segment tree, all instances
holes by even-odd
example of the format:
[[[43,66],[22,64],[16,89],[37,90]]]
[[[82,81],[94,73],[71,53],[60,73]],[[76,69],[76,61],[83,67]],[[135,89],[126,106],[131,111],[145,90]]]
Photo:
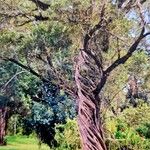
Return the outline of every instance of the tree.
[[[17,114],[18,114],[22,117],[26,116],[27,115],[29,111],[22,100],[20,100],[19,94],[19,90],[17,86],[18,84],[17,78],[20,74],[24,72],[25,71],[20,71],[17,66],[11,63],[1,63],[0,66],[1,69],[0,70],[1,77],[0,84],[0,111],[1,111],[0,115],[1,119],[0,128],[0,137],[1,135],[0,141],[0,145],[4,145],[6,144],[5,137],[7,133],[8,121],[12,115]],[[9,73],[8,71],[9,68]]]
[[[76,115],[73,101],[63,92],[59,90],[57,86],[48,83],[44,83],[39,91],[40,92],[36,95],[32,94],[28,92],[27,94],[30,94],[32,101],[33,101],[31,107],[30,105],[31,112],[24,120],[24,134],[29,134],[33,132],[31,131],[35,131],[40,141],[47,144],[51,147],[55,147],[58,146],[57,142],[55,139],[55,127],[57,123],[65,124],[67,118],[73,119]]]
[[[0,96],[0,105],[1,103],[0,107],[1,105],[0,110],[0,145],[5,145],[5,141],[4,138],[6,130],[5,129],[6,123],[5,119],[6,119],[7,108],[5,103],[7,103],[7,101],[8,101],[6,97]]]
[[[146,13],[143,15],[142,9],[148,12],[144,5],[143,1],[136,0],[130,3],[119,4],[119,7],[124,5],[123,9],[118,8],[116,3],[109,1],[110,2],[105,2],[100,5],[98,1],[92,1],[84,2],[77,1],[73,2],[67,1],[59,2],[61,1],[53,2],[49,5],[41,1],[32,1],[40,11],[36,11],[35,13],[28,12],[24,13],[18,13],[14,15],[2,14],[9,18],[20,17],[20,20],[25,22],[18,25],[24,25],[27,23],[34,21],[44,21],[48,20],[54,23],[59,21],[61,25],[57,28],[55,30],[57,34],[53,34],[52,30],[47,30],[47,33],[52,33],[48,36],[52,36],[50,44],[45,39],[41,41],[37,38],[37,44],[29,44],[28,50],[35,56],[34,60],[44,62],[41,70],[37,69],[38,67],[34,64],[29,62],[33,55],[25,55],[27,59],[27,65],[24,64],[17,59],[10,57],[2,57],[3,60],[11,61],[16,64],[35,75],[43,81],[49,82],[49,77],[54,79],[54,81],[58,83],[59,87],[75,98],[78,108],[78,123],[83,149],[88,150],[88,149],[103,150],[107,149],[105,143],[101,118],[100,113],[101,97],[102,91],[112,71],[126,62],[139,47],[145,47],[145,44],[142,43],[143,39],[150,35],[147,26]],[[75,60],[75,70],[71,72],[74,73],[74,79],[73,84],[70,84],[72,78],[67,75],[68,71],[61,69],[62,65],[59,64],[50,53],[50,49],[55,51],[55,53],[59,51],[63,52],[69,49],[70,44],[78,48],[78,55]],[[140,33],[136,31],[134,27],[129,26],[124,33],[122,37],[120,30],[123,31],[123,26],[119,29],[119,21],[129,22],[132,23],[131,17],[133,17],[136,23],[134,25],[139,28],[142,28]],[[107,54],[116,54],[111,61],[107,60]],[[53,14],[49,16],[44,16],[44,12],[49,10],[48,7]],[[48,71],[45,71],[44,64],[48,65],[49,67]],[[63,60],[60,64],[73,64],[67,61],[67,63]],[[74,29],[74,26],[70,27],[70,24],[79,28]],[[136,14],[132,16],[131,10]],[[32,51],[34,49],[39,50],[39,52]],[[132,29],[133,35],[129,34]],[[61,27],[63,32],[59,32]],[[128,17],[124,16],[127,12]],[[111,31],[116,30],[115,34]],[[124,42],[126,38],[128,42]],[[75,90],[73,85],[76,85]],[[78,41],[80,41],[80,47],[78,42]],[[12,47],[7,46],[8,49]],[[30,19],[31,15],[33,19]],[[53,55],[54,51],[51,51]],[[40,42],[44,41],[44,43]],[[33,69],[33,65],[35,69]]]
[[[24,103],[18,100],[15,100],[12,98],[7,97],[2,95],[0,95],[0,145],[6,145],[6,143],[5,138],[7,129],[8,121],[11,116],[15,114],[19,114],[23,117],[27,114],[29,110],[22,104]]]

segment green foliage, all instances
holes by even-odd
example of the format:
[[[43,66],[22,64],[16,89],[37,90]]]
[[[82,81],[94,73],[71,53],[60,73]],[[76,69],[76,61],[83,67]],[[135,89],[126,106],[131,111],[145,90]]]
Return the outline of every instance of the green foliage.
[[[142,136],[147,139],[150,139],[150,124],[148,123],[144,123],[146,124],[142,124],[139,126],[138,127],[136,130],[140,135],[141,136]]]
[[[135,127],[139,125],[140,124],[144,124],[149,122],[150,118],[150,106],[146,104],[142,104],[140,105],[136,108],[132,108],[132,107],[129,108],[124,110],[124,112],[120,114],[119,118],[124,122],[125,122],[130,126]]]
[[[22,118],[21,120],[22,117],[21,116],[17,114],[18,115],[12,115],[9,119],[8,123],[7,124],[7,135],[22,135],[23,128],[22,125]]]
[[[10,42],[15,41],[16,37],[16,32],[12,32],[4,30],[5,31],[1,32],[0,37],[0,44],[10,44]]]
[[[79,134],[77,123],[75,119],[73,120],[68,119],[66,124],[62,125],[60,124],[56,126],[56,134],[55,138],[57,141],[59,145],[59,147],[55,149],[58,150],[77,150],[81,149],[80,139]]]
[[[50,124],[50,123],[52,120],[53,112],[52,112],[50,107],[48,105],[44,105],[40,103],[34,102],[33,103],[31,113],[31,118],[29,118],[29,121],[33,121],[30,123],[35,126],[39,124]]]
[[[73,101],[62,91],[59,90],[57,86],[53,84],[46,83],[40,86],[42,86],[40,89],[40,95],[42,99],[40,102],[32,102],[32,105],[30,105],[31,112],[29,116],[24,120],[24,134],[28,134],[27,135],[35,131],[39,139],[40,140],[50,146],[57,146],[57,143],[55,139],[54,140],[55,132],[55,124],[60,123],[65,123],[67,117],[72,118],[74,118],[76,114],[75,112],[74,105]],[[35,94],[39,95],[36,93],[35,93]]]
[[[133,55],[125,64],[121,66],[114,70],[112,74],[110,75],[109,79],[106,84],[104,88],[104,96],[109,102],[108,106],[109,105],[113,106],[116,110],[126,102],[127,103],[128,99],[127,101],[126,96],[128,88],[128,79],[129,75],[135,75],[139,82],[138,81],[139,94],[140,92],[146,95],[146,93],[150,90],[149,83],[150,72],[149,71],[150,64],[149,61],[149,56],[143,51],[140,50],[133,54]],[[140,103],[143,101],[139,99],[134,100],[139,103]],[[149,97],[149,93],[147,96],[149,102],[150,95]],[[102,113],[105,113],[105,111],[102,111]],[[126,112],[128,110],[127,108]],[[147,110],[148,109],[144,110],[147,111]]]
[[[108,149],[111,150],[117,150],[123,148],[125,148],[135,150],[148,150],[150,147],[150,140],[143,138],[144,137],[140,135],[139,132],[137,132],[134,128],[129,126],[124,122],[121,122],[120,120],[118,121],[114,124],[114,128],[115,128],[114,132],[110,131],[110,137],[107,138],[106,142],[108,146]],[[108,123],[112,123],[110,122],[112,121],[108,122]]]
[[[0,30],[0,43],[1,57],[11,57],[31,68],[39,74],[51,81],[54,79],[53,84],[61,84],[56,80],[59,75],[63,83],[67,78],[70,84],[73,79],[72,73],[74,72],[73,67],[74,54],[81,48],[82,48],[83,38],[87,31],[99,22],[99,14],[100,10],[99,3],[104,2],[96,0],[95,5],[93,10],[90,10],[91,6],[91,0],[50,0],[43,0],[41,1],[51,5],[46,11],[41,10],[39,6],[36,10],[36,4],[32,1],[28,2],[21,0],[13,0],[15,1],[6,0],[6,4],[0,6],[0,8],[3,6],[2,12],[14,15],[18,16],[10,18],[12,16],[0,20],[8,20],[9,30]],[[24,102],[24,106],[31,108],[31,113],[29,117],[26,116],[34,130],[37,126],[37,133],[45,133],[49,134],[46,139],[50,141],[49,135],[50,136],[54,137],[55,133],[54,128],[56,123],[64,123],[66,118],[71,114],[74,114],[74,110],[72,105],[70,105],[70,99],[65,94],[55,95],[50,89],[49,93],[42,97],[46,101],[43,103],[31,102],[31,99],[29,95],[37,94],[37,91],[41,85],[40,81],[29,73],[24,72],[24,73],[16,77],[12,80],[11,85],[5,93],[8,95],[13,92],[14,95],[20,100]],[[108,120],[104,120],[107,124],[106,129],[110,131],[108,134],[108,144],[111,150],[125,148],[144,150],[145,149],[149,150],[149,130],[150,110],[148,105],[141,105],[137,108],[129,108],[115,118],[113,114],[108,116]],[[104,33],[110,38],[108,42],[102,41],[105,45],[109,43],[109,49],[108,53],[102,54],[104,58],[101,58],[104,70],[115,60],[126,53],[126,51],[133,42],[131,35],[136,24],[135,22],[128,18],[128,16],[124,17],[124,14],[114,5],[110,2],[106,6],[104,19],[106,20],[111,17],[112,21],[108,26]],[[148,57],[144,52],[138,51],[125,65],[124,67],[117,68],[109,78],[108,85],[103,89],[105,97],[109,99],[108,106],[112,101],[112,106],[118,107],[118,101],[121,103],[125,98],[122,88],[126,85],[127,78],[129,74],[135,74],[139,77],[146,75],[143,79],[145,82],[143,87],[149,89],[149,85],[150,69]],[[59,146],[57,149],[62,150],[71,150],[80,149],[79,135],[75,120],[68,120],[66,124],[56,126],[56,136]],[[7,82],[15,73],[23,70],[15,65],[3,62],[5,63],[0,65],[0,86]],[[49,17],[49,21],[40,22],[34,18],[38,15]],[[33,20],[34,25],[30,24],[20,27],[19,26],[13,27],[13,25],[22,23],[28,21]],[[52,77],[58,72],[56,79]],[[11,23],[13,28],[9,28]],[[135,38],[138,32],[136,32],[134,36]],[[21,13],[18,14],[18,8]],[[114,119],[110,119],[113,115]]]
[[[53,86],[48,86],[42,89],[42,85],[41,81],[34,76],[28,72],[23,71],[23,74],[16,78],[17,83],[12,84],[18,97],[23,101],[26,106],[31,108],[30,115],[26,116],[25,126],[22,127],[26,129],[26,125],[32,130],[28,131],[31,133],[34,129],[38,135],[41,139],[43,141],[47,143],[51,143],[52,139],[55,134],[54,128],[56,123],[64,123],[66,118],[69,117],[73,118],[75,114],[72,101],[63,91],[57,92],[59,90],[57,85]],[[9,32],[4,33],[5,36],[1,36],[4,40],[3,44],[10,42],[10,44],[6,46],[6,50],[14,46],[17,53],[18,53],[17,57],[19,58],[21,62],[28,65],[32,65],[35,70],[40,74],[42,72],[43,76],[48,76],[49,80],[53,80],[53,77],[49,74],[49,68],[50,70],[49,64],[45,65],[45,60],[47,63],[47,55],[51,55],[54,67],[62,67],[69,75],[71,78],[71,72],[70,72],[72,68],[71,64],[72,62],[65,58],[70,55],[67,51],[71,43],[71,41],[68,35],[68,29],[60,24],[56,24],[48,25],[41,24],[37,27],[34,27],[29,34],[24,33],[19,39],[20,41],[11,42],[11,41],[16,39],[11,37]],[[8,65],[4,62],[4,66],[7,66],[4,73],[4,77],[2,77],[2,81],[8,72],[9,75],[8,78],[16,72],[22,69],[12,63],[9,63],[11,67],[15,66],[17,70],[13,70],[10,76],[11,70],[8,69]],[[32,103],[30,96],[37,95],[39,90],[43,89],[41,98],[40,96],[41,101],[46,101],[41,103],[34,102]],[[44,63],[43,63],[42,59],[45,59]],[[41,56],[41,59],[36,57]],[[4,38],[8,36],[7,40]]]
[[[123,148],[134,150],[149,150],[150,148],[150,142],[149,137],[150,139],[150,133],[149,135],[150,129],[149,121],[150,113],[149,115],[150,106],[143,104],[136,108],[132,108],[132,107],[129,108],[124,110],[124,112],[120,113],[118,116],[111,119],[109,118],[106,123],[107,135],[107,139],[106,143],[107,143],[110,150],[117,150]]]
[[[143,78],[146,73],[147,71],[148,73],[147,66],[149,66],[148,62],[149,58],[149,56],[143,51],[141,50],[136,53],[134,53],[133,57],[129,59],[129,60],[125,65],[125,66],[128,70],[128,73],[136,74],[139,78],[140,77],[142,76]]]

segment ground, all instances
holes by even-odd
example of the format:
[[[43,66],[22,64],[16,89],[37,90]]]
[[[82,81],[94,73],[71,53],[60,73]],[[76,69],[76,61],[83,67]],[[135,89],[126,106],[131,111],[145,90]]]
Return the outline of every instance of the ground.
[[[0,146],[0,150],[39,150],[39,146],[38,142],[39,143],[37,139],[33,137],[22,136],[18,136],[19,135],[15,136],[8,136],[7,139],[7,146]],[[40,150],[50,150],[50,149],[47,145],[43,144],[42,143]]]

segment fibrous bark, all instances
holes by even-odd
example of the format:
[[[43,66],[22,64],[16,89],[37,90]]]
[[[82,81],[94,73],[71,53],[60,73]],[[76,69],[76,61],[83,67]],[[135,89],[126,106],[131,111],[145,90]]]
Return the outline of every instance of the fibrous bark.
[[[81,50],[78,56],[77,61],[75,75],[75,79],[77,86],[78,90],[77,94],[78,94],[77,104],[78,102],[78,122],[79,128],[82,144],[82,149],[85,150],[106,150],[105,142],[104,141],[102,129],[100,121],[100,115],[99,117],[100,111],[100,97],[92,92],[96,85],[96,82],[97,76],[101,76],[102,72],[96,68],[96,64],[95,66],[92,58],[88,56],[85,52]]]

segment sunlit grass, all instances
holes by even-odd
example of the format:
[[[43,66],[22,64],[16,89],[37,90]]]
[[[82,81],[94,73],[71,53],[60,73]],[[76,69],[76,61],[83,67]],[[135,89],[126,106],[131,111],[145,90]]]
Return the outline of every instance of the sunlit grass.
[[[43,144],[39,147],[38,140],[36,138],[23,136],[8,136],[7,139],[7,146],[0,146],[0,150],[50,150],[50,149],[47,145]]]

